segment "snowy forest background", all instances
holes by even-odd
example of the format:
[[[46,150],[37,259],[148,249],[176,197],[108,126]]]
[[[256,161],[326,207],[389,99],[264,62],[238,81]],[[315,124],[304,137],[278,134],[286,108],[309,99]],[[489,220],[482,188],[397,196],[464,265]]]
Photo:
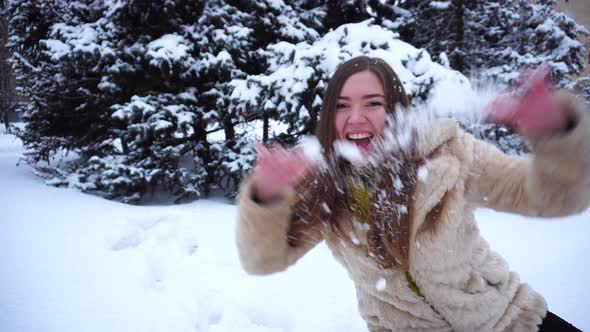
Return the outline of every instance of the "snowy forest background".
[[[235,241],[236,207],[218,193],[233,197],[240,178],[248,171],[254,158],[251,143],[257,139],[291,144],[312,133],[327,80],[339,63],[361,53],[383,58],[396,69],[416,107],[458,118],[466,129],[500,146],[504,151],[517,154],[525,151],[519,137],[502,128],[483,123],[474,115],[497,90],[513,84],[522,68],[549,62],[556,85],[571,90],[590,103],[590,78],[578,77],[588,53],[580,42],[589,32],[555,8],[555,1],[496,0],[402,1],[362,0],[335,1],[315,0],[83,0],[0,0],[0,118],[5,125],[0,130],[0,331],[95,332],[113,331],[188,332],[351,332],[368,331],[358,311],[354,284],[323,242],[285,272],[262,277],[248,276],[239,263]],[[529,218],[479,208],[475,214],[481,234],[526,282],[545,297],[550,310],[584,331],[590,331],[588,266],[590,210],[577,215],[550,220]],[[22,121],[8,125],[7,109],[17,108]],[[9,93],[16,85],[19,95]],[[187,204],[160,204],[191,201]]]
[[[589,32],[565,14],[555,10],[555,0],[434,1],[426,0],[385,1],[377,0],[162,0],[144,1],[122,0],[1,0],[2,18],[7,25],[2,49],[16,77],[17,90],[23,101],[17,105],[26,126],[12,129],[25,145],[25,158],[50,185],[71,187],[130,203],[140,203],[162,192],[179,202],[205,196],[218,189],[231,197],[254,161],[253,141],[292,143],[313,132],[326,83],[338,64],[353,56],[364,54],[385,58],[397,71],[415,107],[427,103],[450,86],[467,91],[486,85],[506,86],[514,83],[521,68],[549,63],[556,86],[572,90],[575,76],[583,71],[587,51],[579,40]],[[517,136],[502,128],[467,120],[464,127],[513,154],[525,150]],[[582,80],[580,92],[590,100],[590,82]]]

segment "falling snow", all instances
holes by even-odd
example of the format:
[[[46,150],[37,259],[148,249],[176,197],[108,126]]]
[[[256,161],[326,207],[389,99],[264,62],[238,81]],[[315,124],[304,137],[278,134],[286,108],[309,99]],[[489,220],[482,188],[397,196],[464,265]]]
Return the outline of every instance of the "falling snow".
[[[429,173],[427,167],[423,166],[421,166],[418,170],[417,175],[418,178],[421,182],[425,182],[427,179]]]

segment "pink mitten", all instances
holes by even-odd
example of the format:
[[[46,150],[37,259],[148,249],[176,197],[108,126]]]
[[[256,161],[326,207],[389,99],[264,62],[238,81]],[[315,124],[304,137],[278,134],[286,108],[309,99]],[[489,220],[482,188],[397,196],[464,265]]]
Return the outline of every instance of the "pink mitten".
[[[499,124],[512,128],[525,135],[532,136],[537,136],[556,131],[565,127],[567,120],[566,115],[554,93],[549,79],[550,69],[549,65],[544,64],[535,70],[523,72],[521,76],[522,80],[521,84],[514,92],[501,94],[492,101],[485,109],[487,120]]]

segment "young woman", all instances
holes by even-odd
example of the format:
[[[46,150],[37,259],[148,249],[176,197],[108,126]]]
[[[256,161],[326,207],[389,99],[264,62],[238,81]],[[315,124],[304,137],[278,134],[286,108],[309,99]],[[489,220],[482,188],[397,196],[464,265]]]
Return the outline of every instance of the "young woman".
[[[384,61],[363,56],[351,59],[340,66],[330,81],[325,94],[317,132],[327,164],[320,169],[300,151],[259,146],[256,166],[251,176],[242,184],[238,208],[237,244],[242,265],[247,272],[254,274],[268,274],[284,270],[324,239],[336,258],[348,271],[356,287],[359,309],[370,331],[564,331],[577,330],[548,311],[545,300],[508,268],[506,261],[492,250],[480,235],[474,217],[474,209],[481,207],[539,217],[556,217],[583,211],[590,203],[590,121],[585,111],[569,97],[545,91],[537,85],[521,101],[502,104],[511,112],[493,113],[490,119],[513,126],[528,138],[535,154],[533,159],[512,157],[462,131],[451,119],[434,122],[422,133],[413,133],[406,144],[392,151],[382,144],[389,117],[401,117],[394,111],[396,104],[408,107],[408,99],[398,77]],[[336,156],[334,142],[338,140],[356,144],[366,158],[372,155],[377,162],[352,164]]]

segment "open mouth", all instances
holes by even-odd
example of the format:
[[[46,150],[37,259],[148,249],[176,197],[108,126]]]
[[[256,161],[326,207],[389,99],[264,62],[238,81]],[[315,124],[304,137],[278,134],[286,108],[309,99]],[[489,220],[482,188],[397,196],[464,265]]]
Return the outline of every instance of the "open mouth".
[[[346,135],[347,140],[355,144],[362,150],[366,152],[369,150],[369,146],[373,137],[373,134],[369,133],[350,133]]]

